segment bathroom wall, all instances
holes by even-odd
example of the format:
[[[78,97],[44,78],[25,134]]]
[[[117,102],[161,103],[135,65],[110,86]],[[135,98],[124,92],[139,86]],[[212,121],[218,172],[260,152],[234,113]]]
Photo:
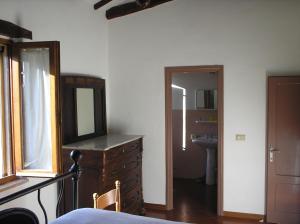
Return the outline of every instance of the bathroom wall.
[[[215,74],[202,73],[200,74],[194,73],[185,74],[177,73],[179,74],[174,74],[172,80],[172,84],[174,84],[181,87],[186,88],[187,100],[186,104],[187,110],[195,110],[195,94],[196,90],[201,89],[216,89],[217,87],[217,75]],[[172,105],[173,103],[173,109],[182,109],[182,98],[178,97],[173,94]]]
[[[195,121],[217,120],[217,112],[212,110],[195,110],[195,91],[198,89],[217,89],[217,76],[210,74],[175,74],[171,83],[186,89],[186,104],[187,108],[186,115],[186,151],[182,150],[182,90],[172,88],[172,105],[173,109],[172,113],[173,125],[173,131],[172,135],[173,139],[173,173],[175,178],[195,178],[204,177],[206,170],[206,151],[198,145],[193,144],[191,140],[191,134],[212,134],[217,135],[217,123],[208,123],[204,122],[196,123]]]

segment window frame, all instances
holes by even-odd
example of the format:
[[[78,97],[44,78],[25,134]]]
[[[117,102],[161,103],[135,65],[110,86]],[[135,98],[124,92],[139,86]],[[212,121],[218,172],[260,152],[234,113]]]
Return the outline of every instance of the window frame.
[[[0,185],[1,185],[14,180],[19,176],[28,176],[51,177],[55,176],[62,171],[61,162],[61,121],[60,88],[60,66],[59,43],[58,41],[14,43],[9,39],[4,39],[0,37],[0,46],[4,46],[6,53],[1,55],[0,64],[4,62],[2,55],[7,56],[7,64],[9,72],[8,77],[9,106],[10,112],[8,116],[10,127],[9,133],[11,145],[9,149],[5,148],[6,153],[9,152],[11,161],[7,161],[8,157],[4,157],[6,164],[10,164],[11,173],[0,177]],[[21,74],[20,51],[25,48],[49,48],[49,62],[51,90],[50,89],[51,117],[51,129],[52,155],[51,161],[52,161],[52,170],[23,169],[23,140],[22,99]],[[5,97],[4,90],[2,87],[3,93],[0,94],[0,97]],[[1,79],[4,80],[4,74],[1,70]],[[1,64],[0,70],[1,68],[3,71],[3,64]]]
[[[59,82],[60,72],[59,41],[46,41],[44,42],[36,42],[14,43],[12,46],[12,63],[11,80],[12,102],[12,139],[15,162],[15,173],[19,176],[35,176],[52,177],[61,172],[61,157],[60,153],[61,149],[61,122]],[[50,92],[51,114],[51,131],[52,153],[52,170],[24,169],[23,162],[24,161],[23,154],[23,118],[22,103],[21,72],[20,53],[22,49],[29,49],[32,48],[49,48],[50,82],[51,88]]]
[[[4,62],[4,57],[2,56],[6,56],[8,60],[7,61],[7,65],[9,74],[7,74],[8,82],[7,84],[9,89],[8,91],[9,93],[9,100],[8,104],[9,110],[9,115],[5,115],[5,92],[4,88],[8,88],[7,87],[1,88],[2,101],[4,102],[2,108],[0,108],[2,111],[4,115],[4,122],[7,118],[10,126],[10,129],[8,130],[10,133],[7,133],[6,127],[4,123],[2,129],[4,130],[5,134],[5,143],[2,145],[5,145],[4,151],[0,153],[3,153],[4,167],[4,176],[0,177],[0,185],[7,183],[16,179],[15,170],[14,153],[12,145],[13,145],[12,138],[12,112],[11,103],[12,101],[10,80],[11,66],[11,49],[12,41],[8,39],[4,39],[0,37],[0,46],[4,47],[4,52],[1,57],[0,62],[1,63],[0,68],[3,71],[0,71],[1,79],[1,83],[4,84],[4,66],[3,68]],[[6,140],[7,136],[7,134],[9,134],[10,138],[10,148],[7,148]],[[8,161],[8,155],[7,157],[8,152],[10,155],[10,161]],[[8,174],[8,170],[9,168],[10,172]]]

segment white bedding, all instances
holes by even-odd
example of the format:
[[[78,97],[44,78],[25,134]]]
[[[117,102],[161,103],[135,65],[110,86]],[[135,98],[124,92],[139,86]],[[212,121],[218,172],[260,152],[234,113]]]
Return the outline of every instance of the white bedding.
[[[141,216],[131,215],[126,213],[110,211],[98,209],[88,208],[81,208],[83,209],[78,209],[70,212],[58,218],[49,224],[179,224],[180,222],[167,221],[165,220],[152,218]]]

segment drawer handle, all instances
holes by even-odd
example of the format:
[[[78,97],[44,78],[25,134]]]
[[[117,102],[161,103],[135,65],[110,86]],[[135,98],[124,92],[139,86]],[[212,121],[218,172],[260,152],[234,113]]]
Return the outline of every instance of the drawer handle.
[[[124,154],[126,150],[125,149],[124,147],[122,150],[122,151]]]
[[[123,168],[125,169],[126,168],[126,164],[123,164]]]

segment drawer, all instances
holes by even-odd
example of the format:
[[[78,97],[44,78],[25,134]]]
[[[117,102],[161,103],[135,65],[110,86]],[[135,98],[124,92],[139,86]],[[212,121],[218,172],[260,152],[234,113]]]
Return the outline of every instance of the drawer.
[[[84,159],[80,159],[79,163],[81,168],[84,169],[89,168],[93,169],[97,169],[101,168],[100,166],[100,162],[102,159],[102,155],[97,152],[98,151],[86,150],[81,150],[81,157]],[[73,163],[69,156],[72,150],[63,150],[63,161],[64,159],[63,166],[64,172],[67,172],[70,168]]]
[[[121,193],[126,195],[134,189],[137,188],[141,188],[141,179],[138,177],[132,177],[127,180],[123,182],[123,185],[121,182]]]
[[[126,193],[123,192],[123,198],[126,202],[127,199],[135,198],[133,197],[137,198],[141,198],[141,190],[142,192],[141,186],[138,185],[131,190]]]
[[[124,147],[124,153],[126,153],[137,152],[137,153],[142,151],[141,141],[140,140],[136,140],[125,144]]]
[[[126,194],[136,187],[140,187],[141,185],[141,177],[137,174],[133,174],[135,175],[120,176],[122,177],[106,179],[107,180],[103,181],[103,187],[105,191],[107,191],[115,188],[115,182],[116,180],[120,180],[121,193],[124,194]]]
[[[122,205],[121,211],[127,213],[138,215],[141,215],[142,211],[142,207],[143,205],[142,200],[138,200],[140,201],[131,202],[133,203],[127,204],[126,202],[123,204]]]
[[[115,181],[118,180],[122,183],[121,184],[133,178],[137,178],[141,179],[141,174],[139,170],[137,169],[131,169],[133,170],[122,172],[124,171],[119,172],[115,172],[107,175],[103,175],[103,182],[109,184],[114,184]]]
[[[104,175],[112,176],[119,175],[122,173],[130,172],[132,170],[139,169],[141,164],[141,161],[137,159],[133,159],[135,160],[128,160],[118,161],[114,163],[106,164],[106,166],[104,168]]]
[[[123,208],[129,207],[133,204],[139,203],[141,201],[141,197],[136,191],[135,193],[130,195],[125,195],[127,196],[123,197],[123,199],[121,198],[122,201],[121,202]]]
[[[120,159],[124,159],[125,156],[126,158],[134,156],[136,154],[140,154],[141,152],[141,144],[140,140],[136,140],[117,147],[115,147],[111,149],[104,152],[104,161],[108,163],[111,161],[114,161]]]
[[[141,214],[142,202],[143,202],[142,195],[142,191],[141,186],[137,186],[128,192],[127,193],[121,192],[121,199],[122,211],[134,214]]]
[[[121,157],[116,157],[114,160],[104,161],[104,168],[109,169],[107,170],[114,169],[118,169],[116,168],[122,169],[126,168],[127,165],[125,164],[130,163],[140,161],[142,160],[142,156],[141,153],[137,153],[139,154],[134,154],[129,156],[125,155],[119,156]]]
[[[120,180],[121,183],[120,184],[122,194],[126,194],[136,187],[142,186],[141,185],[141,178],[136,176],[131,176],[124,180]],[[115,188],[115,182],[116,178],[115,180],[105,182],[103,182],[103,189],[106,191],[110,190]]]
[[[122,159],[122,155],[124,154],[124,147],[122,146],[117,146],[119,147],[115,147],[106,151],[104,151],[104,162],[106,163],[110,163],[108,162],[113,161],[117,160]]]

